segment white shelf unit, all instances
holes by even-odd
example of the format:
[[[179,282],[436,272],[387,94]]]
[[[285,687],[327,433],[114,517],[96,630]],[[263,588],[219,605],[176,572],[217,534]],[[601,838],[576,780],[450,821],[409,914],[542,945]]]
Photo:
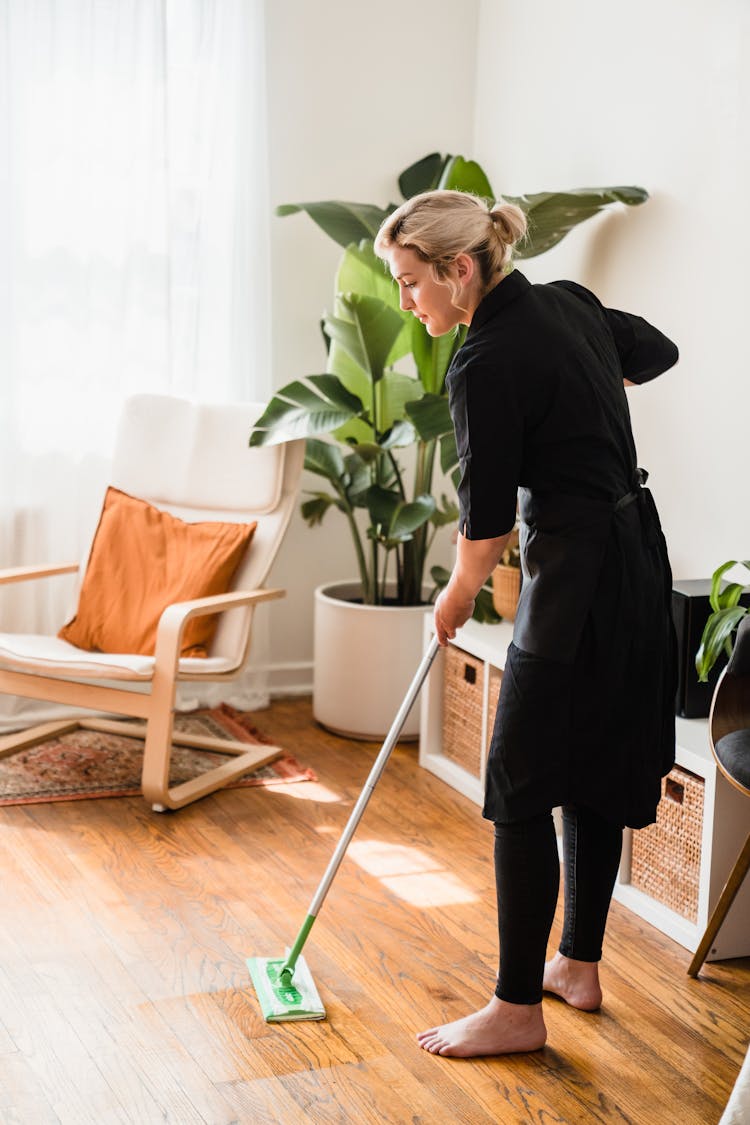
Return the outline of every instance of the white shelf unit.
[[[676,765],[703,779],[703,814],[697,919],[694,923],[629,883],[632,831],[626,829],[621,866],[613,898],[692,952],[697,948],[710,916],[750,828],[750,800],[729,784],[717,769],[709,745],[707,719],[677,719]],[[486,754],[482,754],[480,777],[472,774],[442,753],[444,650],[440,649],[422,693],[419,756],[419,764],[481,807],[484,796]],[[482,625],[469,620],[451,643],[484,664],[482,719],[482,747],[487,747],[494,717],[489,708],[490,669],[503,670],[513,630],[512,624]],[[750,956],[750,880],[746,880],[725,920],[707,960]],[[432,614],[425,615],[425,649],[433,634]]]

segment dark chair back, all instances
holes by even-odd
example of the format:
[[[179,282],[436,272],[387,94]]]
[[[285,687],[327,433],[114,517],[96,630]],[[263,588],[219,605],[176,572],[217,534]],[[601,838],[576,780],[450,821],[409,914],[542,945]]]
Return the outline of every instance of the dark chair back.
[[[729,782],[750,797],[750,615],[745,615],[738,628],[732,655],[715,688],[709,720],[709,727],[711,748],[719,768]]]

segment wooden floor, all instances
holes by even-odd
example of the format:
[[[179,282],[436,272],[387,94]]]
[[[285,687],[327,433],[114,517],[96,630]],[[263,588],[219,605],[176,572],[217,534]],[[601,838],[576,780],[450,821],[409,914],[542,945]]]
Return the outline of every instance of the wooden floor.
[[[397,747],[305,948],[306,956],[329,1014],[326,1022],[268,1025],[262,1020],[244,962],[247,955],[278,956],[295,935],[377,749],[330,736],[312,724],[308,700],[280,701],[258,715],[258,725],[318,772],[320,782],[222,792],[178,813],[156,815],[139,799],[112,799],[0,808],[0,1123],[111,1123],[347,1123],[633,1122],[639,1125],[710,1125],[718,1121],[744,1056],[750,1032],[750,960],[709,964],[698,981],[687,977],[688,952],[615,903],[602,968],[605,1004],[596,1015],[577,1012],[552,999],[544,1002],[550,1042],[540,1053],[466,1062],[432,1057],[415,1046],[415,1030],[459,1016],[485,1002],[493,987],[497,956],[490,827],[473,804],[418,767],[414,746]]]

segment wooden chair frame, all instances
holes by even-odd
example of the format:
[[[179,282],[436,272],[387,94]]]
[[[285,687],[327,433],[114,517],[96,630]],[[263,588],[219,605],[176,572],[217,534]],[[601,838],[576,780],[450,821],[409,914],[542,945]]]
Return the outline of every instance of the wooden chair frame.
[[[0,758],[79,728],[145,738],[142,778],[143,795],[155,811],[178,809],[210,793],[247,772],[258,768],[284,753],[280,747],[265,744],[248,749],[249,744],[174,731],[174,701],[178,682],[201,679],[201,675],[178,674],[180,641],[189,618],[257,604],[284,596],[282,589],[266,589],[249,592],[234,592],[173,604],[163,612],[158,626],[153,675],[148,692],[16,671],[0,669],[0,692],[119,714],[146,721],[145,733],[142,724],[117,719],[77,718],[50,722],[0,738]],[[172,743],[228,754],[231,760],[174,787],[168,787]],[[78,564],[45,567],[15,568],[0,572],[0,584],[78,572]],[[226,674],[211,674],[211,682],[235,679],[237,670]]]

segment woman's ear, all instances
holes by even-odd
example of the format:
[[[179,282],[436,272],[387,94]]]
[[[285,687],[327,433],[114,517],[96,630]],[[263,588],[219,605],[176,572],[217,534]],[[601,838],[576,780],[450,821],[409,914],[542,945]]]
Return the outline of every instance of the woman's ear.
[[[469,284],[473,279],[476,273],[476,263],[474,257],[467,253],[459,253],[453,262],[456,269],[457,279],[464,285]]]

